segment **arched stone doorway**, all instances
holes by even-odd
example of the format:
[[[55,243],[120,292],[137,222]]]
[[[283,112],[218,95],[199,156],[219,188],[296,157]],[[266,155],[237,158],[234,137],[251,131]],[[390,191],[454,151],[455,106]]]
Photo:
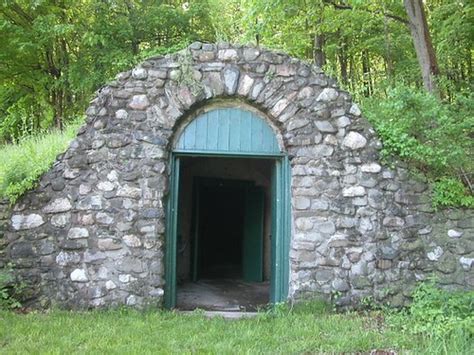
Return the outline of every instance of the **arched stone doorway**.
[[[273,303],[285,300],[288,294],[290,223],[290,179],[288,158],[283,146],[277,139],[277,131],[263,115],[252,107],[234,102],[220,103],[202,108],[183,124],[177,135],[171,155],[171,187],[168,202],[165,305],[170,308],[177,305],[177,280],[185,281],[181,295],[189,291],[189,281],[207,280],[197,288],[207,287],[216,290],[227,289],[222,292],[216,291],[212,294],[203,294],[202,297],[215,295],[221,299],[223,295],[248,307],[253,302]],[[188,308],[193,306],[182,295],[180,307]],[[267,289],[254,283],[267,280],[271,286]],[[206,307],[209,300],[205,300],[194,305]]]

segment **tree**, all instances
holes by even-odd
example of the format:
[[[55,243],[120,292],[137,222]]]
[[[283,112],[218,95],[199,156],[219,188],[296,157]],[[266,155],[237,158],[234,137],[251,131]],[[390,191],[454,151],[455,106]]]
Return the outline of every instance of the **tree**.
[[[424,86],[428,92],[433,93],[437,92],[436,78],[440,73],[434,48],[432,42],[430,33],[422,0],[404,0],[404,5],[408,18],[414,46],[421,71]]]

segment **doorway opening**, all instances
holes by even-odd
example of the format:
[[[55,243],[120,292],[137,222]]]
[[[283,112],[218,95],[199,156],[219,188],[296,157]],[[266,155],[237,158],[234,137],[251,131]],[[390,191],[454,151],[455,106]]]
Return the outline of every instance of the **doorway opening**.
[[[198,309],[236,311],[240,310],[251,311],[270,303],[272,204],[272,173],[276,160],[255,158],[223,158],[190,156],[181,158],[180,168],[178,209],[177,218],[177,308],[187,310]]]

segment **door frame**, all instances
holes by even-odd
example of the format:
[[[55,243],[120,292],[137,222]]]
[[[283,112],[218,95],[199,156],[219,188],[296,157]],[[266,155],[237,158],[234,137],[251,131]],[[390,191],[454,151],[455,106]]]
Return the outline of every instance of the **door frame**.
[[[278,154],[270,155],[264,154],[216,152],[193,152],[176,150],[170,153],[170,161],[169,190],[167,202],[165,246],[165,273],[164,306],[169,309],[176,307],[177,240],[179,197],[180,159],[184,157],[244,158],[254,158],[275,160],[272,174],[272,204],[271,209],[272,213],[271,258],[270,303],[285,302],[288,296],[289,276],[289,251],[291,224],[290,167],[288,156],[284,154]]]

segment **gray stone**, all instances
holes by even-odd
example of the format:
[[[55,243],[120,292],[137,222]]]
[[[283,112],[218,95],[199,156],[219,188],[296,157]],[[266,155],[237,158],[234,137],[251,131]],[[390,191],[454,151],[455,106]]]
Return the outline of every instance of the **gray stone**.
[[[405,222],[402,218],[394,216],[388,216],[383,219],[383,225],[387,227],[392,227],[399,228],[404,226]]]
[[[337,127],[342,128],[344,128],[350,125],[351,123],[350,119],[346,116],[340,116],[336,121],[336,123]]]
[[[55,213],[66,212],[70,210],[71,210],[72,206],[68,198],[57,198],[44,207],[43,210],[44,213]]]
[[[103,205],[102,199],[100,196],[94,195],[90,195],[81,200],[77,203],[77,209],[82,210],[97,210],[102,209]]]
[[[343,145],[353,150],[361,149],[362,148],[366,146],[367,142],[366,138],[360,134],[356,132],[350,131],[347,135],[343,140]]]
[[[45,222],[42,216],[33,213],[33,214],[24,215],[22,214],[17,214],[12,216],[11,219],[12,227],[16,230],[23,230],[32,229],[40,226],[44,224]]]
[[[315,121],[316,128],[320,131],[323,132],[328,132],[332,133],[333,132],[337,132],[337,129],[328,121]]]
[[[332,286],[335,291],[344,292],[349,290],[350,288],[349,284],[344,280],[340,279],[337,278],[332,281]]]
[[[120,242],[112,238],[106,238],[102,239],[99,239],[98,242],[98,248],[101,250],[107,251],[108,250],[117,250],[122,248],[122,246]]]
[[[86,228],[74,227],[70,229],[68,233],[68,239],[78,239],[87,238],[89,237],[89,233],[87,229]]]

